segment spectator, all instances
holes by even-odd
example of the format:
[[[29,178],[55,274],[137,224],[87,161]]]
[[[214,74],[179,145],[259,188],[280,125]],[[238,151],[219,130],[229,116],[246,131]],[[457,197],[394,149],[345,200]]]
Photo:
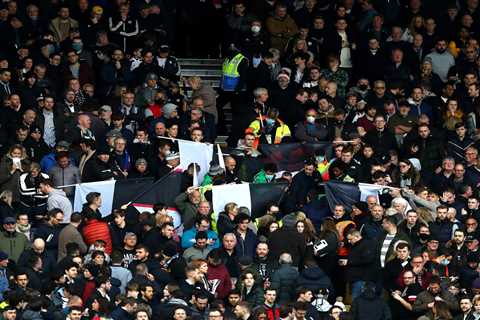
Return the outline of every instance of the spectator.
[[[81,233],[77,230],[82,222],[82,216],[78,213],[73,213],[70,218],[70,223],[61,230],[58,236],[58,261],[62,260],[66,255],[67,248],[67,244],[74,243],[78,244],[79,249],[81,254],[86,253],[88,248],[83,239]]]

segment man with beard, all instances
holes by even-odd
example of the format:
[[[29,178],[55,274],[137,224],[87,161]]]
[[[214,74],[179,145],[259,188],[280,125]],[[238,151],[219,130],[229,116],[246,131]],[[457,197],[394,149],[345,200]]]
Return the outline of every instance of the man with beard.
[[[277,267],[277,263],[272,259],[270,259],[269,254],[269,245],[265,242],[258,242],[256,249],[256,254],[254,258],[254,262],[253,267],[258,273],[262,278],[263,281],[269,282],[270,277]]]
[[[453,238],[450,243],[450,248],[452,251],[452,259],[449,267],[454,273],[458,273],[459,269],[465,264],[468,250],[465,242],[465,232],[460,229],[454,232]]]
[[[436,40],[435,50],[424,58],[426,59],[430,59],[432,63],[433,71],[434,73],[438,74],[442,81],[445,82],[447,81],[447,75],[450,68],[455,65],[455,59],[447,49],[447,42],[444,38],[440,38]]]

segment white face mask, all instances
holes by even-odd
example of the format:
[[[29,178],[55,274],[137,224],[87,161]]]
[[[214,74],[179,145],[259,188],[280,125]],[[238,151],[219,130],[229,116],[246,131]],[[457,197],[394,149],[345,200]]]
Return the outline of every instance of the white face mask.
[[[255,25],[251,27],[251,31],[254,33],[256,33],[260,32],[261,28],[260,26],[256,25]]]
[[[306,118],[307,122],[313,124],[315,121],[315,117],[313,116],[307,116]]]

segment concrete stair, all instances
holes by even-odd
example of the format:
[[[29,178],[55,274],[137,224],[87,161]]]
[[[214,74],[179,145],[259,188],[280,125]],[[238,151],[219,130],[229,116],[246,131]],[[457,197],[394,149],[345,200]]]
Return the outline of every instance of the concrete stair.
[[[203,82],[212,86],[215,90],[219,89],[222,73],[222,69],[223,59],[205,59],[183,58],[177,58],[181,69],[181,76],[185,78],[192,76],[197,76],[201,77]],[[231,130],[232,116],[230,106],[226,104],[225,109],[225,116],[227,132]],[[227,140],[228,136],[218,136],[217,141],[215,142],[222,144]],[[185,87],[184,90],[187,97],[191,97],[191,92],[189,87]]]

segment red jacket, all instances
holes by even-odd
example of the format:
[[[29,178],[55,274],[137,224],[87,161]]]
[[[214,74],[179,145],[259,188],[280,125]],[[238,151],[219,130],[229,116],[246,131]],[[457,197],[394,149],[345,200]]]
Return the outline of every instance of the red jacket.
[[[272,305],[274,306],[270,307],[265,304],[264,303],[264,307],[267,313],[267,319],[270,320],[278,320],[280,319],[279,308],[277,305]]]
[[[90,219],[85,222],[85,225],[82,231],[82,234],[86,244],[89,246],[93,244],[97,240],[102,240],[106,242],[106,246],[105,251],[108,255],[112,253],[112,242],[109,228],[107,223],[96,219]]]

